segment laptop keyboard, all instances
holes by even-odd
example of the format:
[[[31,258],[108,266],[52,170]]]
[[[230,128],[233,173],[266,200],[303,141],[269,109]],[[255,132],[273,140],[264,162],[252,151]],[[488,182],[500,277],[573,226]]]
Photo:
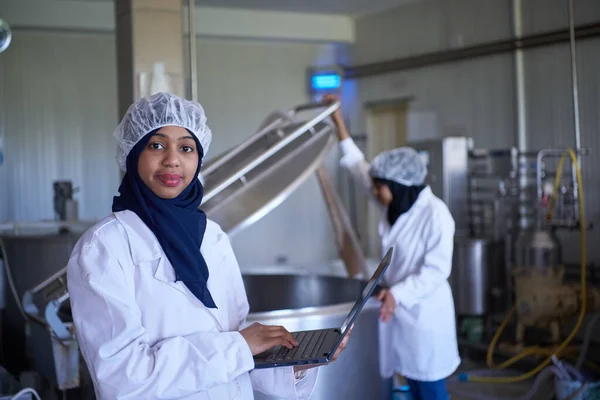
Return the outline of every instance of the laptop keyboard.
[[[278,352],[273,354],[267,358],[267,361],[287,361],[295,359],[309,358],[314,357],[317,355],[319,349],[323,343],[329,329],[322,330],[303,332],[298,332],[291,334],[298,343],[298,346],[291,349],[282,346]]]

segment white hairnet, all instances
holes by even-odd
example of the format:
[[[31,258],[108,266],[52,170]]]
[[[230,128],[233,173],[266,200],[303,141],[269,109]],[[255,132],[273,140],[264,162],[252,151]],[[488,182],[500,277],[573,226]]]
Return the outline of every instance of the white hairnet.
[[[420,155],[414,149],[407,147],[403,147],[387,151],[381,153],[374,158],[371,164],[370,175],[374,178],[384,179],[396,182],[407,186],[422,185],[425,181],[427,173],[427,169]]]
[[[177,126],[187,129],[196,136],[202,148],[203,156],[207,154],[212,137],[212,133],[207,125],[204,110],[200,104],[169,93],[159,93],[140,99],[131,105],[120,123],[115,130],[114,135],[118,142],[118,147],[116,159],[119,167],[126,172],[126,159],[129,153],[138,141],[151,131],[167,126]]]

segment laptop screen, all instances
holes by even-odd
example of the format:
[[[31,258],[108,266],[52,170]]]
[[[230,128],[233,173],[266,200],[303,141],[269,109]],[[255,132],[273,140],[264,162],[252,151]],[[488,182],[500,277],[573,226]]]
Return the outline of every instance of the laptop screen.
[[[373,292],[376,286],[379,282],[384,271],[385,271],[391,260],[393,249],[390,248],[380,263],[377,269],[372,276],[363,290],[360,297],[357,300],[341,326],[341,336],[344,336],[347,330],[355,320],[364,305]]]

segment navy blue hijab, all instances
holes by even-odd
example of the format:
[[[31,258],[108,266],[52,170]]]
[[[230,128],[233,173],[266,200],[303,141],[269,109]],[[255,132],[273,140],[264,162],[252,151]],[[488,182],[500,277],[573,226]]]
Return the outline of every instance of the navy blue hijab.
[[[397,219],[403,214],[410,210],[410,209],[417,200],[419,195],[426,185],[421,185],[407,186],[390,180],[378,178],[374,178],[374,181],[380,183],[384,184],[389,188],[392,195],[392,201],[387,210],[387,219],[390,225],[393,226]]]
[[[119,188],[120,196],[114,197],[112,208],[113,212],[128,210],[133,211],[151,230],[157,238],[164,252],[174,268],[177,281],[182,281],[191,292],[208,308],[217,308],[207,286],[209,275],[208,267],[200,251],[207,224],[206,214],[198,208],[203,196],[203,186],[197,178],[200,169],[203,151],[197,138],[192,134],[197,146],[199,154],[199,161],[195,177],[179,196],[173,199],[163,199],[154,194],[141,179],[138,172],[138,159],[157,129],[144,136],[132,149],[126,158],[126,165],[127,171]]]

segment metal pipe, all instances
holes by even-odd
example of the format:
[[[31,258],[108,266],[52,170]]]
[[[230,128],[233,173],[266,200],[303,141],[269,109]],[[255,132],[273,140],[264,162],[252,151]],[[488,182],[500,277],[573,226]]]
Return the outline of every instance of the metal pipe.
[[[574,119],[575,146],[577,163],[580,168],[581,166],[581,159],[578,151],[581,147],[580,117],[579,110],[578,87],[577,61],[576,54],[574,11],[574,0],[568,0],[569,16],[569,26],[570,48],[571,63],[572,83],[573,109]],[[576,169],[572,167],[572,175],[574,199],[575,220],[579,220],[579,212],[580,214],[578,199],[578,182],[576,178]]]
[[[524,52],[523,48],[518,48],[515,53],[515,63],[517,112],[518,133],[517,137],[518,149],[521,153],[527,151],[527,121],[526,104],[525,81]],[[523,35],[522,0],[513,0],[512,5],[513,27],[514,36],[518,41]]]
[[[195,0],[189,0],[188,7],[189,29],[189,45],[190,67],[190,72],[191,100],[198,101],[197,65],[196,21],[195,13],[196,11],[195,4]]]
[[[524,36],[519,39],[513,38],[505,40],[481,44],[469,47],[419,55],[400,59],[395,59],[368,64],[348,67],[344,68],[344,78],[349,79],[354,79],[412,69],[487,56],[513,52],[517,49],[526,49],[553,45],[569,41],[569,30],[565,29],[538,34]],[[575,30],[575,37],[580,40],[600,36],[600,21],[591,24],[579,26]]]
[[[570,46],[572,81],[573,108],[574,112],[575,136],[575,147],[578,151],[581,147],[580,118],[579,110],[578,87],[577,61],[576,54],[575,32],[574,19],[574,0],[568,0],[569,8],[569,24]],[[580,165],[580,158],[578,154],[577,159]]]

